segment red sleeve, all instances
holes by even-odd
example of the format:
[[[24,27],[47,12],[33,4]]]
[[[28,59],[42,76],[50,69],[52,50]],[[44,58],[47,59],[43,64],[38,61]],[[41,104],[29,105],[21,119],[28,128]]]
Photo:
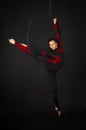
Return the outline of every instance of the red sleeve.
[[[30,54],[31,52],[30,48],[28,46],[26,47],[19,43],[15,43],[14,45],[21,50],[25,52]]]
[[[54,24],[54,30],[57,31],[58,29],[58,28],[57,24]]]
[[[57,40],[59,45],[58,46],[58,51],[61,53],[65,52],[64,51],[62,47],[61,36],[60,36],[58,24],[54,24],[54,29],[56,33],[56,38]]]

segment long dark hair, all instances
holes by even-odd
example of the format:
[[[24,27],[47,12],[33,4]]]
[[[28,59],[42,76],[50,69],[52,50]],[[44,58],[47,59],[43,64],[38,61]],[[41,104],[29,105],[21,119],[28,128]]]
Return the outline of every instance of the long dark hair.
[[[53,37],[50,37],[48,40],[48,44],[50,41],[54,41],[53,40],[57,43],[58,43],[57,39]]]

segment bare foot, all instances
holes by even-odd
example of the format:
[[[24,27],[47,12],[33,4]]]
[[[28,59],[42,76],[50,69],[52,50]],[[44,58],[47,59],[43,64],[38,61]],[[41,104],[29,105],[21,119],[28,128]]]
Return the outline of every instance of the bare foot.
[[[58,107],[53,108],[57,111],[58,111]]]
[[[58,117],[62,116],[61,115],[61,111],[59,109],[58,113]]]
[[[58,107],[55,106],[54,109],[56,112],[59,118],[61,116],[61,112],[58,108]]]

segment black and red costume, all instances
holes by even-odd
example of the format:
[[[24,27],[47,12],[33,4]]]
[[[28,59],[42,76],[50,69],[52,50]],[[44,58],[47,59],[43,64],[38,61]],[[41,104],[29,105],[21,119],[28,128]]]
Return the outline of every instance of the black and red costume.
[[[40,52],[33,52],[31,48],[28,46],[23,46],[22,44],[18,43],[14,44],[14,45],[26,53],[28,53],[28,54],[33,56],[39,60],[44,63],[44,64],[47,68],[50,73],[52,73],[53,77],[55,81],[54,95],[53,100],[54,98],[55,107],[56,105],[59,109],[59,107],[57,99],[57,87],[56,72],[61,68],[62,68],[64,61],[64,51],[62,47],[61,36],[60,38],[59,28],[58,24],[54,24],[53,26],[54,26],[55,33],[58,44],[58,48],[54,50],[51,50],[50,47],[48,52],[44,51]],[[42,57],[42,59],[38,58],[41,57]]]

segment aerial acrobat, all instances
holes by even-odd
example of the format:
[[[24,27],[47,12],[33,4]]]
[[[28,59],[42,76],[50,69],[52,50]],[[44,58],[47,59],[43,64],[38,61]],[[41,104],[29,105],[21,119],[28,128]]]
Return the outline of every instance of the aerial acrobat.
[[[43,62],[42,59],[40,59],[41,63],[42,61],[46,67],[49,73],[52,73],[54,77],[56,85],[55,85],[53,98],[55,106],[54,105],[54,110],[57,112],[58,116],[61,116],[61,111],[59,107],[58,99],[57,94],[57,83],[56,76],[56,72],[63,67],[64,61],[64,51],[62,46],[61,37],[59,31],[59,27],[57,22],[57,18],[55,18],[57,17],[53,18],[53,25],[56,37],[54,38],[55,37],[51,37],[48,39],[49,53],[48,53],[45,51],[39,52],[35,52],[31,49],[29,45],[22,43],[17,43],[14,39],[10,38],[12,39],[8,39],[11,44],[28,54],[33,56],[34,57],[39,60],[39,56],[43,57]]]

